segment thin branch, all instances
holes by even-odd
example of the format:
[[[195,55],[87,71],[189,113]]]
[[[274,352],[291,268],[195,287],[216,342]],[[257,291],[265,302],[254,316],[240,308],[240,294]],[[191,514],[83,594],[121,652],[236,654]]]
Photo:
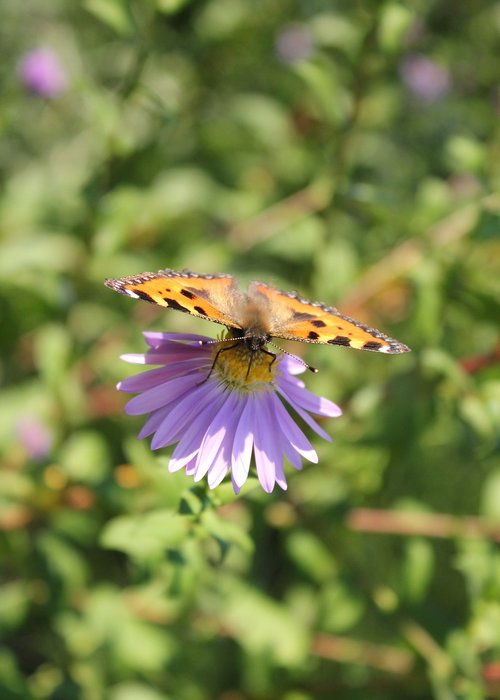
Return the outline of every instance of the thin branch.
[[[485,538],[500,542],[500,524],[493,524],[476,517],[457,517],[445,514],[398,512],[378,509],[368,509],[360,508],[351,510],[347,518],[347,526],[353,530],[371,533],[390,534],[405,536],[420,536],[438,538],[455,538],[459,537],[478,538]]]
[[[333,635],[316,634],[312,644],[312,653],[316,656],[340,663],[354,663],[367,666],[398,675],[407,675],[411,670],[414,664],[414,656],[408,651],[397,647],[371,643]]]

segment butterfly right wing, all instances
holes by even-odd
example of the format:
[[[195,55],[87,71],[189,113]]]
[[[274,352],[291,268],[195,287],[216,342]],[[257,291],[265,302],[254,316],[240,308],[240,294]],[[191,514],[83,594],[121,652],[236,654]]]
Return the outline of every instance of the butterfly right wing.
[[[160,306],[188,313],[194,316],[235,328],[240,328],[233,311],[236,301],[241,295],[234,278],[229,275],[202,275],[188,271],[177,272],[168,268],[157,273],[146,272],[139,275],[116,279],[106,279],[105,284],[111,289],[134,298],[142,299]]]
[[[285,292],[261,282],[255,282],[250,285],[249,294],[252,299],[256,294],[267,300],[270,317],[269,331],[272,336],[309,343],[329,344],[392,354],[406,353],[410,350],[407,346],[375,329],[370,327],[343,314],[336,309],[317,302],[308,301],[294,292]]]

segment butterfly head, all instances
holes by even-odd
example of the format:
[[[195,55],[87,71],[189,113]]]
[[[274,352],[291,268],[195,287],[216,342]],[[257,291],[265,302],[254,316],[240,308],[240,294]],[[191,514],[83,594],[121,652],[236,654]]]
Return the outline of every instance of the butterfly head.
[[[263,350],[270,339],[270,335],[263,333],[258,333],[258,334],[246,332],[242,339],[247,347],[251,352],[255,352]]]

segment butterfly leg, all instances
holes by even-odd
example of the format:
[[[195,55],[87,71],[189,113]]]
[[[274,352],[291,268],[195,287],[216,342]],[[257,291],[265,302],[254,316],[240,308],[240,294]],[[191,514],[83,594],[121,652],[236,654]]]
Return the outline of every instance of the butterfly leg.
[[[211,366],[209,372],[205,378],[200,382],[199,382],[197,386],[200,386],[206,382],[210,377],[217,363],[219,357],[221,353],[232,349],[238,346],[240,341],[226,347],[220,348],[217,352],[215,356]]]
[[[272,359],[268,367],[270,372],[273,365],[277,359],[278,355],[266,349],[262,348],[261,347],[261,352],[262,352],[272,357]]]
[[[276,354],[269,351],[263,348],[258,348],[260,349],[251,351],[250,358],[247,370],[246,376],[246,380],[248,379],[253,361],[254,353],[258,352],[262,352],[272,357],[273,358],[268,366],[269,372],[271,372],[271,369],[278,356]]]

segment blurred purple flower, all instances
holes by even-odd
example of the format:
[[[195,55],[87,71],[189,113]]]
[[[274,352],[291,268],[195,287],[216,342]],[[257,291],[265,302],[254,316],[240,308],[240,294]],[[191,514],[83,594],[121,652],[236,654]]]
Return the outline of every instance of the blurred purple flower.
[[[16,425],[16,433],[19,440],[24,449],[33,460],[40,461],[44,459],[49,453],[52,447],[53,441],[52,435],[43,423],[37,417],[28,415],[22,418]]]
[[[50,49],[46,48],[39,48],[26,53],[21,60],[18,67],[18,74],[25,87],[32,92],[42,97],[49,99],[56,97],[66,89],[67,85],[67,76],[63,67],[57,54]]]
[[[421,54],[410,54],[403,59],[400,65],[400,74],[404,83],[413,94],[422,101],[431,103],[437,101],[447,93],[450,87],[450,77],[447,69]]]
[[[291,64],[308,59],[312,55],[314,48],[314,41],[311,33],[305,26],[298,24],[290,24],[277,35],[275,46],[278,57],[284,64]]]
[[[146,332],[144,336],[149,347],[145,354],[129,354],[121,357],[127,362],[160,367],[130,377],[119,383],[119,390],[139,393],[126,404],[126,412],[130,415],[150,414],[139,434],[139,439],[152,435],[151,448],[157,449],[176,444],[169,465],[171,473],[183,468],[196,482],[207,476],[209,488],[216,488],[230,471],[234,492],[238,494],[248,476],[253,454],[258,478],[263,489],[269,494],[277,483],[285,491],[287,484],[284,473],[284,456],[297,469],[302,469],[302,457],[314,463],[318,461],[317,453],[287,410],[291,408],[309,427],[326,440],[331,440],[309,413],[325,417],[341,416],[341,409],[329,400],[312,394],[296,376],[306,368],[296,359],[282,354],[270,367],[270,357],[262,352],[252,353],[240,342],[235,348],[227,344],[215,343],[205,336]]]

